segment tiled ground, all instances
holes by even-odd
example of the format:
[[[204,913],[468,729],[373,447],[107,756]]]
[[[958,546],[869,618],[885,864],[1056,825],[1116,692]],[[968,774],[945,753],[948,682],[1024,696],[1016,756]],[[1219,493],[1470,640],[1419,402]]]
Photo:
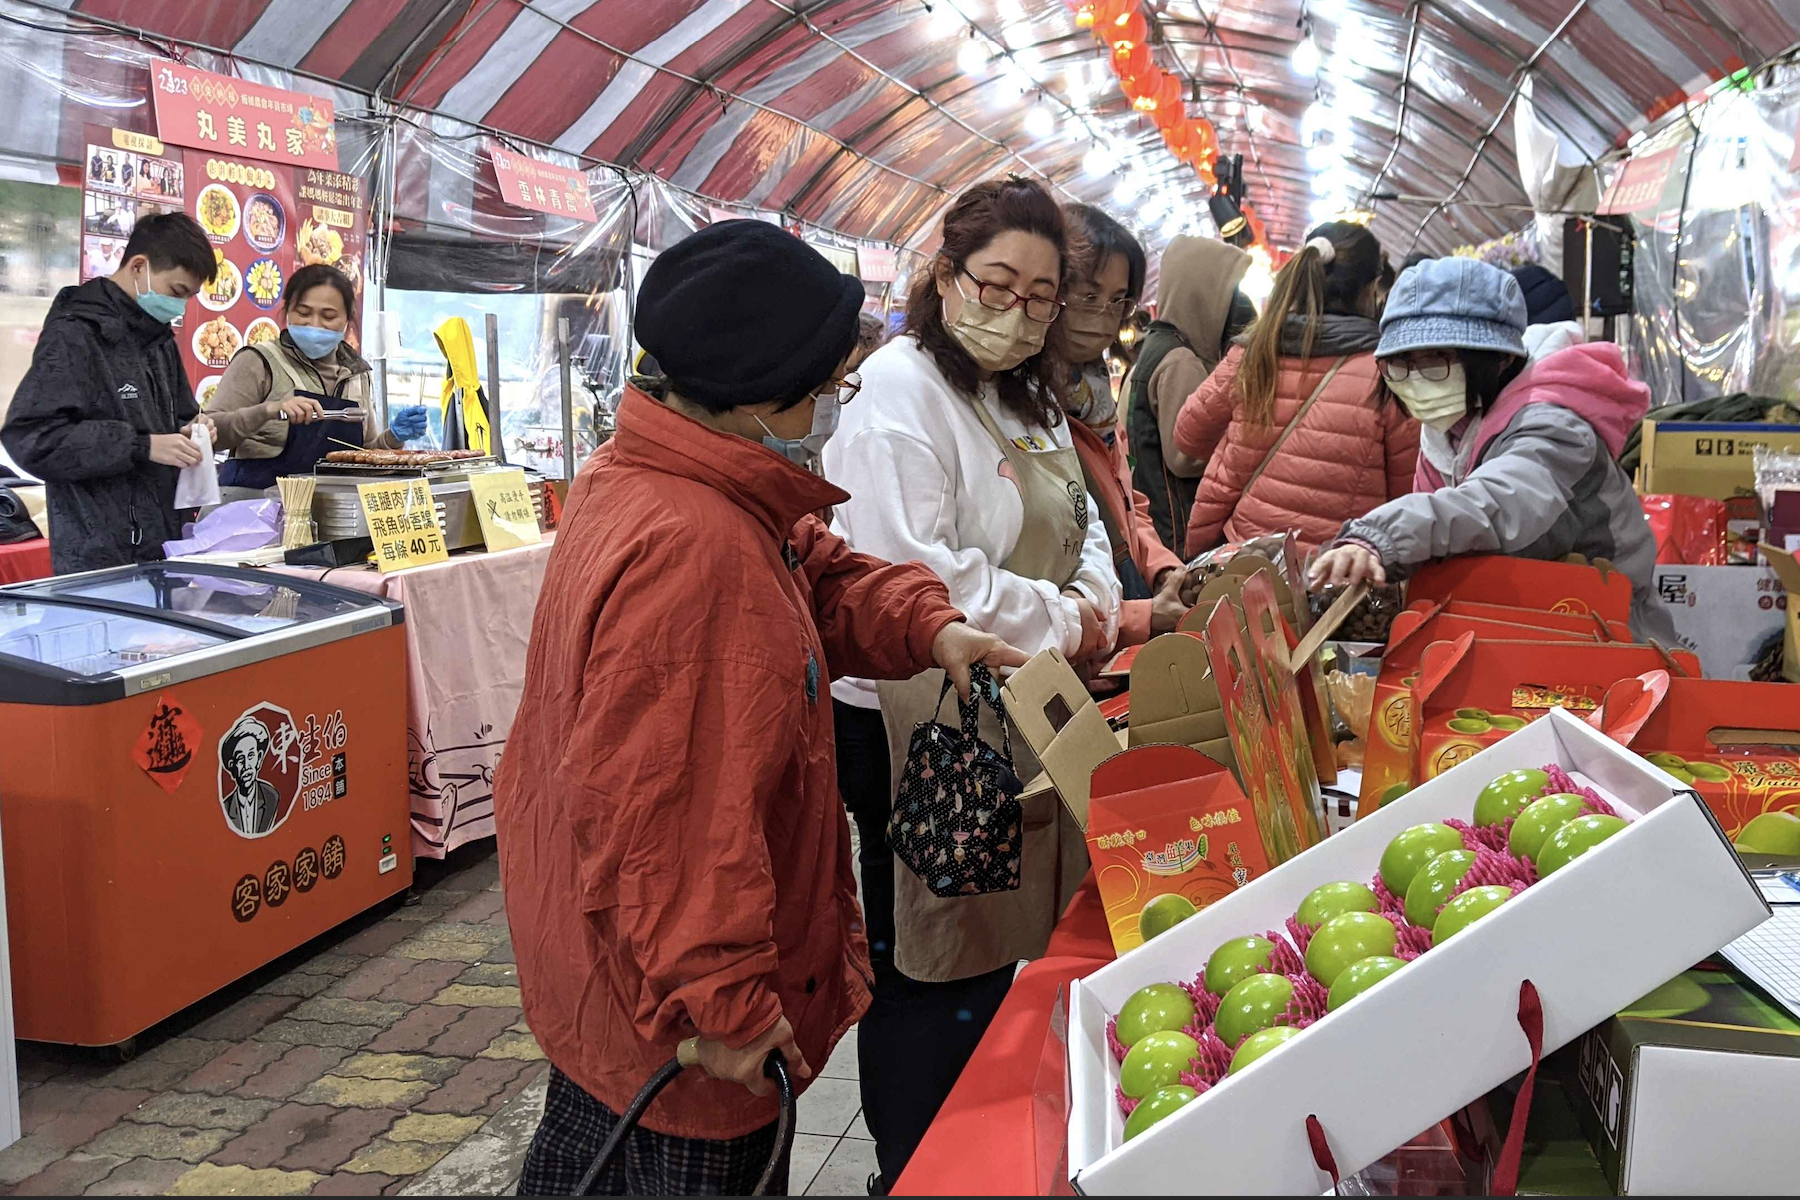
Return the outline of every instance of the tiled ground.
[[[490,1150],[521,1151],[536,1119],[524,1094],[546,1071],[542,1056],[522,1020],[492,841],[456,854],[449,863],[420,863],[415,904],[376,911],[316,941],[140,1038],[140,1055],[120,1066],[93,1053],[25,1043],[19,1045],[23,1139],[0,1153],[0,1190],[22,1195],[268,1194],[367,1195],[398,1192],[456,1150],[486,1137]],[[518,1096],[506,1119],[489,1122]]]

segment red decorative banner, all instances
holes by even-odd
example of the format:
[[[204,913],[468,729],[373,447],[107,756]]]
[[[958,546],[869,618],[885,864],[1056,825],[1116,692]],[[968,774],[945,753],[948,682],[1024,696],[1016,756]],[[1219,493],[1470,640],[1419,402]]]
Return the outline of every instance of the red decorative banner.
[[[1679,149],[1672,148],[1632,157],[1615,178],[1596,210],[1601,214],[1627,214],[1656,207]]]
[[[286,164],[291,167],[312,167],[335,170],[338,165],[334,105],[328,98],[269,87],[240,79],[213,74],[169,60],[154,59],[151,64],[154,102],[159,134],[163,141],[224,154]]]
[[[490,152],[499,190],[504,201],[511,205],[547,214],[591,222],[597,219],[584,176],[579,170],[559,166],[528,156],[515,153],[496,146]]]
[[[896,281],[898,275],[897,256],[893,249],[884,247],[862,246],[856,251],[861,278],[869,282],[887,283]]]

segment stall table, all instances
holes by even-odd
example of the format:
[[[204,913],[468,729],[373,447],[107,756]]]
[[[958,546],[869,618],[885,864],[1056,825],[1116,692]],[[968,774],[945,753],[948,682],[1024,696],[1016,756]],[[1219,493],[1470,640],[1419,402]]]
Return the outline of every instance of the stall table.
[[[0,546],[0,585],[23,582],[49,577],[52,572],[49,540],[42,538],[36,538],[29,540]]]
[[[324,569],[281,566],[270,568],[389,598],[404,604],[408,670],[408,761],[414,851],[419,856],[440,859],[457,846],[494,834],[493,781],[522,692],[531,623],[555,534],[547,532],[542,543],[507,551],[455,555],[446,561],[383,575],[367,566]]]

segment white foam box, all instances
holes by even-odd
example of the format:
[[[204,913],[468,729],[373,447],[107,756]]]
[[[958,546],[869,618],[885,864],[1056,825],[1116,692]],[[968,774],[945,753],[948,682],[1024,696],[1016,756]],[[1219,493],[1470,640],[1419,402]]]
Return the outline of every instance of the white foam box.
[[[1543,1003],[1546,1056],[1764,920],[1770,910],[1706,807],[1676,781],[1559,708],[1289,861],[1076,984],[1071,998],[1069,1168],[1077,1189],[1086,1195],[1322,1194],[1333,1186],[1310,1154],[1305,1120],[1317,1115],[1341,1175],[1346,1178],[1528,1067],[1531,1054],[1517,1019],[1521,982],[1532,980]],[[1105,1024],[1133,992],[1150,982],[1192,979],[1214,949],[1229,938],[1281,928],[1308,892],[1327,881],[1370,879],[1389,840],[1408,826],[1446,818],[1471,819],[1476,792],[1505,770],[1557,763],[1633,820],[1629,827],[1324,1018],[1241,1074],[1222,1082],[1126,1145],[1115,1093],[1119,1072],[1106,1043]]]

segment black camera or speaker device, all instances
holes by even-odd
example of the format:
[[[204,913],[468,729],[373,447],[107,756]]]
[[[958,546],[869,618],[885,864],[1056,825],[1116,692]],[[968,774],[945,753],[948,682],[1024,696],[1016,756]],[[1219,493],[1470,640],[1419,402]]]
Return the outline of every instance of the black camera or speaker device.
[[[1627,218],[1615,216],[1569,217],[1564,222],[1563,278],[1578,311],[1592,317],[1608,317],[1628,314],[1633,311],[1634,285],[1634,237]]]

